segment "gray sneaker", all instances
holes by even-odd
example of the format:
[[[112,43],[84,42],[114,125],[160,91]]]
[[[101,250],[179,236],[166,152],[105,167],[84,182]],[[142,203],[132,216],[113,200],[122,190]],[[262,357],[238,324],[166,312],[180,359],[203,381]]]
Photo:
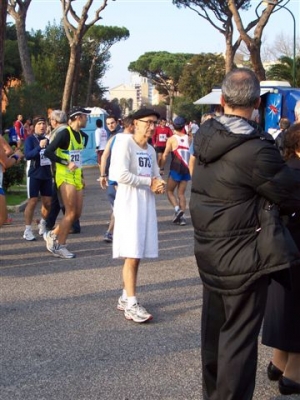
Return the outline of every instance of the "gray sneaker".
[[[180,208],[179,210],[175,212],[172,222],[175,223],[179,222],[181,217],[182,217],[184,213]]]
[[[118,300],[117,309],[123,311],[126,309],[127,305],[127,299],[125,300],[122,299],[122,296],[120,296]]]
[[[186,224],[186,219],[183,215],[180,219],[179,224],[181,226],[185,226]]]
[[[61,258],[68,259],[75,258],[75,254],[72,253],[67,250],[66,245],[61,245],[57,243],[56,243],[54,248],[52,252],[55,257],[59,257]]]
[[[49,232],[44,232],[43,237],[46,242],[46,246],[48,251],[52,253],[53,253],[54,250],[57,237],[55,234],[52,234],[52,231],[47,231]]]
[[[142,323],[152,319],[154,317],[149,313],[148,313],[146,309],[138,304],[134,304],[132,307],[128,308],[125,308],[124,315],[126,319],[131,320],[138,323]]]
[[[113,241],[113,237],[111,233],[110,232],[106,232],[104,235],[104,241],[108,243],[111,243]]]

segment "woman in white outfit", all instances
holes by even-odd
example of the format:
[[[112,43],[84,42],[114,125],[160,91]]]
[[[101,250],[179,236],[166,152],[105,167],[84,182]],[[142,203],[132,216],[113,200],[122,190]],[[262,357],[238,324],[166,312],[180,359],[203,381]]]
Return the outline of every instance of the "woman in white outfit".
[[[158,239],[155,194],[164,193],[165,189],[165,183],[161,178],[154,148],[148,142],[153,133],[159,114],[152,109],[141,109],[133,115],[135,131],[133,135],[121,135],[116,141],[113,148],[109,174],[118,184],[114,208],[115,223],[113,245],[113,258],[125,258],[123,269],[123,282],[124,286],[122,295],[119,299],[117,308],[124,311],[125,318],[132,320],[139,323],[152,319],[152,315],[138,303],[136,296],[136,285],[138,268],[141,258],[153,258],[158,257]]]

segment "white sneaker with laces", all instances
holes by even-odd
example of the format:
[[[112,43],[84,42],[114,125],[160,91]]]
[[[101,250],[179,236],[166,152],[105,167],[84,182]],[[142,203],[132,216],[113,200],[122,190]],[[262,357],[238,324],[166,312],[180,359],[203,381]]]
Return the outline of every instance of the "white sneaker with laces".
[[[24,239],[28,241],[35,241],[36,239],[31,229],[25,229],[23,236]]]
[[[141,323],[145,322],[152,319],[154,317],[149,313],[148,313],[146,309],[137,303],[130,307],[125,309],[124,314],[125,318],[129,320],[133,320],[134,322]]]
[[[127,305],[127,299],[125,300],[122,299],[122,296],[120,296],[118,300],[117,309],[123,311],[126,309]]]
[[[48,251],[52,253],[55,247],[56,239],[57,239],[56,235],[52,234],[52,231],[48,231],[43,234],[43,237],[46,242],[46,246]]]
[[[52,252],[54,256],[62,258],[67,259],[75,258],[75,254],[72,253],[67,250],[66,245],[61,245],[57,243],[56,243],[54,247]]]
[[[39,225],[38,223],[39,232],[38,232],[40,236],[43,236],[46,231],[46,221],[43,219],[41,219]]]

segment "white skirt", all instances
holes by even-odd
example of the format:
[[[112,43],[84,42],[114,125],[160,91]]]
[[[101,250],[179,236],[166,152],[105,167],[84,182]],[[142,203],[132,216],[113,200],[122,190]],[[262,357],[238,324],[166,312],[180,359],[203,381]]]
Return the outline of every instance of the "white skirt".
[[[114,213],[115,221],[113,239],[113,258],[154,258],[158,257],[158,241],[157,222],[155,196],[151,191],[149,187],[133,187],[129,185],[119,184],[117,190],[114,205]]]

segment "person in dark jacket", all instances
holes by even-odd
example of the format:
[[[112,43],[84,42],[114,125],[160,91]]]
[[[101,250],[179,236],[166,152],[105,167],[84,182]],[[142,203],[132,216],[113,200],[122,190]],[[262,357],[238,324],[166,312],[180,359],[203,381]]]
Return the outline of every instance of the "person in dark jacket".
[[[27,183],[28,201],[24,212],[25,222],[25,230],[23,236],[24,239],[28,241],[34,241],[36,239],[32,231],[32,223],[34,212],[38,202],[39,195],[41,195],[42,206],[41,207],[41,218],[39,224],[39,235],[42,236],[45,231],[46,219],[49,213],[51,205],[52,187],[52,179],[51,162],[45,154],[46,148],[48,146],[49,142],[45,135],[46,131],[46,119],[42,116],[37,116],[33,118],[34,134],[29,136],[25,141],[24,150],[24,154],[27,161]]]
[[[291,288],[287,288],[278,282],[273,280],[268,291],[268,297],[264,320],[263,330],[262,343],[270,347],[274,347],[272,360],[267,369],[268,376],[270,380],[278,380],[278,384],[280,392],[285,395],[294,394],[300,394],[300,267],[292,267],[290,271],[292,283]],[[289,128],[285,133],[283,145],[284,155],[288,165],[300,175],[300,124],[296,123]],[[288,219],[287,226],[295,242],[300,250],[300,212],[293,212]]]
[[[272,137],[263,131],[251,118],[253,110],[260,106],[260,84],[254,73],[248,69],[242,68],[228,72],[222,84],[221,104],[224,108],[224,115],[212,118],[203,123],[194,138],[194,155],[196,159],[192,179],[192,189],[190,203],[190,210],[194,231],[195,255],[203,285],[202,333],[201,337],[203,384],[204,400],[249,400],[253,398],[257,361],[257,341],[265,309],[270,274],[300,263],[300,254],[289,233],[281,221],[279,209],[286,212],[300,206],[300,179],[283,161]]]

